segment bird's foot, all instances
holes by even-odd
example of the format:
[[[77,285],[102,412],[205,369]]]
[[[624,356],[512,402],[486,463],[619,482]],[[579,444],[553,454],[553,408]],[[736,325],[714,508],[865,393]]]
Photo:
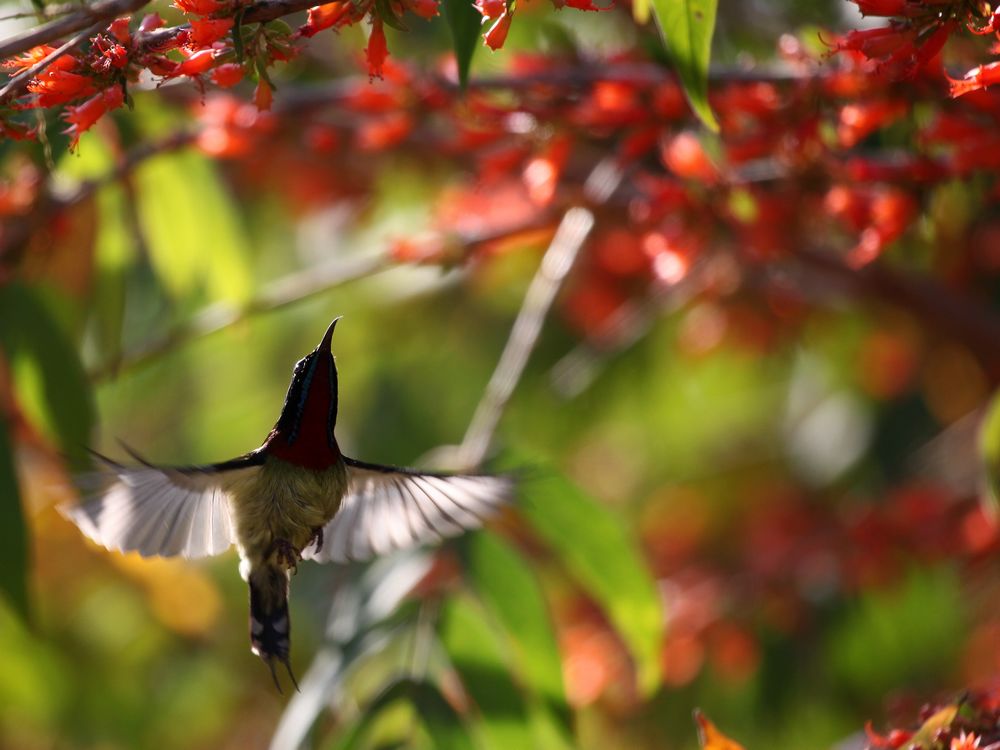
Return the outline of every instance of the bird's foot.
[[[315,551],[318,555],[322,550],[324,542],[324,526],[318,526],[312,529],[313,535],[310,540],[309,544],[315,543]]]
[[[301,558],[300,552],[289,541],[282,539],[278,539],[273,542],[271,553],[275,555],[276,562],[294,573],[297,571],[297,565]]]

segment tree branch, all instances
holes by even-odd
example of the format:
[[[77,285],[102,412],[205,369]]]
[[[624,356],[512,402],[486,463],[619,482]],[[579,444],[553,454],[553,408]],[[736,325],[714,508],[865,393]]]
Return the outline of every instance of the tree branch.
[[[79,45],[89,36],[97,32],[103,25],[105,21],[99,21],[70,39],[41,60],[11,77],[0,90],[0,105],[4,104],[10,98],[19,94],[28,80],[43,71],[62,55]]]
[[[147,4],[149,0],[100,0],[92,5],[86,6],[71,14],[0,41],[0,58],[7,58],[24,52],[34,47],[52,42],[96,24],[102,24],[115,18],[135,11]]]
[[[530,284],[506,345],[476,410],[457,453],[458,465],[464,469],[476,469],[483,461],[503,411],[523,373],[529,357],[536,344],[544,322],[559,291],[595,223],[594,212],[582,205],[576,205],[566,211],[533,279]],[[598,205],[607,201],[621,182],[623,170],[617,158],[609,157],[599,163],[590,174],[584,186],[584,202]]]

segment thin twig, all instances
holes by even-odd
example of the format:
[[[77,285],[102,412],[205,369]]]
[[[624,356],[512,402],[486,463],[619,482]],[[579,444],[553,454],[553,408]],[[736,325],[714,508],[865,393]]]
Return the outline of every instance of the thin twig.
[[[39,61],[10,78],[0,90],[0,104],[6,102],[11,96],[19,93],[28,80],[45,70],[58,58],[76,47],[91,35],[96,33],[104,25],[104,21],[99,21],[69,40]]]
[[[7,58],[21,53],[40,45],[46,44],[89,27],[97,22],[104,22],[135,11],[147,4],[148,0],[101,0],[95,4],[82,8],[76,12],[0,41],[0,58]]]
[[[562,285],[595,223],[594,212],[582,205],[577,205],[566,211],[530,285],[505,347],[494,372],[477,407],[457,454],[459,467],[470,469],[478,467],[485,457],[502,413],[523,373],[529,357],[535,346],[547,315]],[[603,204],[620,184],[623,173],[617,158],[609,157],[597,164],[584,185],[584,200],[591,205]]]
[[[362,258],[350,263],[341,262],[304,270],[290,274],[266,286],[259,296],[244,306],[236,307],[227,303],[218,303],[210,305],[194,315],[179,328],[124,355],[116,361],[102,365],[91,373],[92,380],[97,381],[119,374],[122,370],[138,367],[194,339],[210,335],[245,320],[252,315],[275,311],[327,291],[332,288],[370,276],[392,267],[386,257]]]

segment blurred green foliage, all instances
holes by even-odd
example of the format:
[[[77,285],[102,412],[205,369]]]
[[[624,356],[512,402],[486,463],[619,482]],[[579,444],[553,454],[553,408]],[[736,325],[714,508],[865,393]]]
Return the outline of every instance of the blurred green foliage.
[[[889,507],[902,462],[932,420],[919,392],[888,403],[866,391],[861,356],[867,338],[896,324],[881,312],[840,310],[817,316],[794,337],[761,347],[734,313],[717,345],[699,349],[699,331],[718,323],[719,309],[697,304],[660,317],[632,349],[596,362],[595,382],[571,399],[553,389],[557,364],[581,342],[556,313],[550,320],[499,430],[500,462],[526,471],[516,523],[450,543],[445,556],[460,572],[419,597],[396,592],[388,613],[371,603],[370,570],[303,567],[293,581],[294,657],[304,685],[294,717],[314,747],[566,748],[695,747],[690,708],[700,705],[747,746],[791,750],[832,745],[879,713],[886,692],[958,684],[979,609],[953,563],[892,548],[893,566],[902,570],[856,591],[830,574],[796,523],[758,529],[755,522],[783,503],[807,513],[855,511],[862,493]],[[233,553],[202,565],[114,557],[88,545],[54,512],[54,503],[73,499],[64,461],[88,445],[118,455],[117,439],[163,464],[220,460],[258,446],[275,419],[291,368],[335,314],[346,315],[335,342],[342,393],[338,435],[347,452],[375,462],[406,463],[461,438],[501,350],[538,258],[537,247],[514,251],[464,273],[405,267],[340,285],[281,309],[262,311],[261,289],[295,271],[379,253],[386,236],[413,230],[426,217],[428,200],[451,176],[401,159],[347,227],[332,210],[304,212],[289,195],[248,195],[223,167],[189,149],[148,160],[126,186],[111,183],[97,191],[93,232],[81,232],[76,250],[92,277],[85,291],[38,278],[0,286],[0,341],[24,424],[0,423],[0,639],[6,646],[0,677],[0,746],[15,748],[266,748],[286,705],[245,643],[246,594]],[[728,59],[773,28],[830,17],[831,3],[776,3],[754,31],[746,21],[760,4],[720,9],[721,58]],[[57,164],[57,179],[71,184],[112,170],[116,156],[97,132]],[[796,596],[777,597],[746,569],[766,565],[777,547],[804,539],[794,564],[773,566]],[[136,137],[150,137],[178,119],[159,99],[137,93],[147,120]],[[236,321],[204,337],[188,327],[206,311],[231,313]],[[579,35],[548,33],[544,44],[572,44],[603,33],[585,18]],[[669,641],[684,616],[708,623],[679,647]],[[511,32],[529,49],[539,34],[527,24]],[[992,461],[997,428],[995,410],[983,439]],[[807,461],[800,450],[817,429],[821,438]],[[854,423],[809,419],[852,412]],[[572,25],[549,12],[550,28]]]

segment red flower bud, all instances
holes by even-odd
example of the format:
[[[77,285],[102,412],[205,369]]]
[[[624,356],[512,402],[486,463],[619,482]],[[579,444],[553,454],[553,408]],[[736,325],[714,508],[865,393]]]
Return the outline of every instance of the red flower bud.
[[[374,78],[383,78],[383,66],[388,53],[382,19],[376,16],[372,21],[372,29],[365,53],[369,71],[369,77]]]
[[[70,126],[64,133],[72,136],[71,149],[76,146],[81,135],[92,127],[107,112],[121,106],[125,100],[122,88],[116,85],[106,89],[78,106],[68,106],[63,116]]]
[[[484,35],[484,44],[494,51],[501,48],[505,41],[509,30],[513,15],[510,11],[505,11],[493,24],[489,30]]]
[[[233,86],[240,82],[244,75],[244,70],[242,65],[238,63],[226,63],[213,69],[210,76],[212,81],[222,88],[228,88]]]

